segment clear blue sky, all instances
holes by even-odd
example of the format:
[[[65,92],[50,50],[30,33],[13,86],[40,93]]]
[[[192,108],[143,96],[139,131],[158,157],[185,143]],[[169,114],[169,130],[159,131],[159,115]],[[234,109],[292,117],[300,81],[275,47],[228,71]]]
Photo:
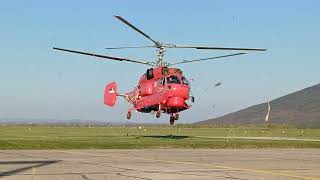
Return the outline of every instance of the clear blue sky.
[[[211,1],[98,1],[70,0],[42,1],[38,0],[20,1],[3,0],[0,7],[0,118],[38,118],[101,120],[123,122],[129,105],[120,100],[115,108],[109,108],[103,105],[103,88],[109,81],[117,80],[120,91],[124,92],[132,89],[146,69],[143,65],[99,60],[95,58],[53,51],[52,46],[82,50],[125,57],[155,60],[155,53],[153,49],[128,50],[104,50],[105,47],[133,45],[151,45],[149,41],[138,34],[113,17],[113,15],[121,15],[155,39],[167,43],[239,47],[268,48],[267,52],[253,52],[247,55],[208,62],[180,65],[188,78],[194,78],[193,87],[196,102],[191,109],[181,114],[181,122],[192,122],[218,116],[244,108],[257,103],[261,103],[300,89],[319,83],[320,71],[319,47],[320,37],[320,1],[300,1],[296,0],[278,1]],[[168,50],[165,57],[166,61],[173,61],[214,56],[227,53],[219,51],[191,50]],[[134,113],[132,122],[168,122],[167,115],[157,120],[150,115]],[[223,85],[214,89],[213,84],[221,81]]]

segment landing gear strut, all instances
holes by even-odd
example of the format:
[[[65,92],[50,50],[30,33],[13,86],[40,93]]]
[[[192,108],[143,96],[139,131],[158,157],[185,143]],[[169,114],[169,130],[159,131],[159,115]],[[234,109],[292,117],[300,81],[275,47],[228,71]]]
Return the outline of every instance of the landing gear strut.
[[[178,120],[179,118],[179,114],[174,114],[173,116],[175,120]]]
[[[172,113],[170,117],[170,124],[173,125],[175,121],[179,119],[179,114],[177,113]]]
[[[161,106],[159,105],[158,111],[156,113],[156,117],[159,118],[160,118],[161,114]]]
[[[170,117],[170,124],[173,125],[175,120],[175,118],[172,114]]]
[[[159,109],[156,113],[156,117],[159,118],[160,118],[161,114],[161,111]]]
[[[131,111],[128,111],[127,114],[127,119],[129,120],[130,119],[132,114]]]

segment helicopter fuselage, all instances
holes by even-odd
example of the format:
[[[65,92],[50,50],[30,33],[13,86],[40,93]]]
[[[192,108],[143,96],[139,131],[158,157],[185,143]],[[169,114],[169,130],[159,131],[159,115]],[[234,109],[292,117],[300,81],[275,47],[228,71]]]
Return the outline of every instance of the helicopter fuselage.
[[[135,101],[132,101],[135,109],[140,112],[150,113],[152,111],[157,111],[160,109],[162,112],[170,114],[179,112],[189,108],[190,107],[186,102],[189,98],[189,84],[186,78],[182,75],[182,71],[180,69],[163,67],[156,67],[158,68],[148,69],[147,73],[142,76],[139,81],[138,86],[134,90],[127,94],[128,98],[131,98]],[[151,75],[151,77],[148,76]]]
[[[179,116],[179,112],[190,108],[191,106],[185,102],[190,99],[190,88],[188,80],[183,76],[183,72],[177,68],[170,68],[163,66],[148,69],[146,73],[142,75],[139,81],[137,86],[131,91],[122,95],[117,93],[117,95],[123,96],[125,100],[129,102],[132,106],[128,111],[127,118],[130,119],[131,117],[131,111],[134,110],[144,113],[156,112],[156,117],[160,117],[160,113],[165,113],[170,114],[173,120],[177,120]],[[106,103],[108,100],[112,100],[116,96],[110,96],[110,94],[115,93],[114,89],[116,89],[114,81],[113,83],[108,84],[105,91],[105,105],[113,106],[115,102],[111,104]]]

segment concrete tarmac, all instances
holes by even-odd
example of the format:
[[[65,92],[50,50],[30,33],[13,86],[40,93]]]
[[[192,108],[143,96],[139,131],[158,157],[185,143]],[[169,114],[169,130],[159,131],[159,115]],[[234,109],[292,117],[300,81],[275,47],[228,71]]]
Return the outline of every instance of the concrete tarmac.
[[[254,179],[282,179],[320,179],[320,149],[142,149],[140,150],[0,150],[0,179],[17,180],[23,180],[27,179],[34,180],[73,180],[128,179],[137,180],[161,179],[165,180],[178,179],[235,179],[239,180]]]

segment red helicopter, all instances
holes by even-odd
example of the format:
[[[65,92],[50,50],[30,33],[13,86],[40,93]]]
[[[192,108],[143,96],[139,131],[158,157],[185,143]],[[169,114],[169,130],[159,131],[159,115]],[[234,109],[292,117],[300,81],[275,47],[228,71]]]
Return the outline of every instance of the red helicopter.
[[[232,48],[220,47],[198,46],[175,45],[171,44],[166,44],[156,41],[136,27],[120,16],[114,16],[119,20],[133,29],[154,43],[154,45],[148,46],[115,47],[105,49],[146,48],[156,48],[158,60],[154,62],[135,60],[131,59],[97,54],[53,47],[53,49],[68,52],[101,58],[119,61],[124,61],[152,66],[148,69],[147,69],[145,74],[143,74],[139,81],[137,86],[130,92],[122,94],[117,92],[117,84],[113,81],[105,87],[104,98],[104,104],[110,106],[114,106],[116,101],[117,96],[123,97],[128,102],[132,104],[127,113],[127,119],[131,119],[132,111],[136,111],[144,113],[148,113],[155,112],[157,118],[161,117],[161,113],[166,113],[170,115],[170,124],[173,125],[175,121],[179,119],[179,112],[181,112],[192,107],[185,102],[189,100],[194,103],[194,97],[191,95],[190,84],[186,77],[183,75],[183,71],[177,68],[172,68],[171,66],[175,65],[216,59],[247,54],[245,53],[236,53],[213,57],[190,60],[184,60],[179,62],[171,63],[165,62],[163,58],[164,54],[166,48],[182,48],[208,50],[229,50],[236,51],[234,50],[245,51],[266,51],[266,49],[246,48]]]

